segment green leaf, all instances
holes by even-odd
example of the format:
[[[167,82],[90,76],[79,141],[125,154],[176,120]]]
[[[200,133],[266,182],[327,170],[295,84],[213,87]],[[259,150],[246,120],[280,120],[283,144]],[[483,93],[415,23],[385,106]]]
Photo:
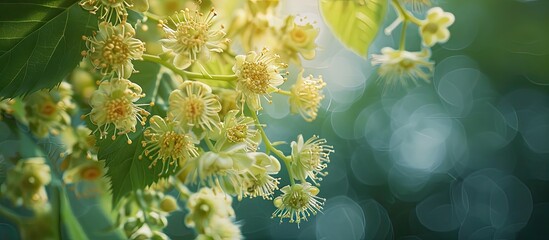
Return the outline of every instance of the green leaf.
[[[330,28],[332,32],[345,46],[361,56],[366,57],[368,52],[368,48],[375,38],[386,14],[388,0],[320,0],[320,7],[324,20]]]
[[[85,232],[80,223],[73,213],[71,205],[66,192],[64,188],[57,186],[59,189],[60,199],[60,209],[61,219],[63,222],[63,224],[67,230],[68,236],[72,239],[76,239],[87,240],[88,238]]]
[[[133,143],[128,145],[126,136],[119,136],[113,141],[109,138],[101,140],[98,142],[99,147],[98,158],[106,161],[107,171],[106,175],[110,178],[113,197],[113,207],[128,193],[139,189],[143,189],[162,178],[169,176],[169,174],[164,174],[160,175],[163,165],[159,164],[149,169],[151,161],[144,156],[140,159],[143,152],[143,148],[141,144],[143,140],[143,131],[148,126],[142,127],[139,124],[135,133],[127,134]],[[131,80],[142,87],[146,96],[138,102],[146,103],[150,102],[154,97],[155,102],[167,102],[169,92],[162,93],[161,89],[166,88],[164,85],[168,84],[172,81],[170,77],[167,73],[160,73],[160,67],[157,63],[143,62],[135,62],[134,66],[139,72],[132,75]],[[148,109],[152,114],[158,114],[165,117],[165,110],[160,103]]]
[[[51,88],[62,80],[79,62],[83,58],[80,54],[86,44],[82,39],[82,35],[90,35],[92,31],[97,28],[97,20],[95,15],[90,14],[79,6],[77,0],[51,0],[47,1],[35,0],[13,0],[0,2],[0,97],[13,97],[26,94],[44,88]]]

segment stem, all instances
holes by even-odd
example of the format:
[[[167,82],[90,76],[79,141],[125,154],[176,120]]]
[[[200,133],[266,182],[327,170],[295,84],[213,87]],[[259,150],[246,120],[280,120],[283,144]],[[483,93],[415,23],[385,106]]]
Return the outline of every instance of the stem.
[[[142,58],[145,62],[146,61],[157,63],[171,70],[175,73],[181,76],[186,79],[196,79],[209,80],[228,81],[232,81],[237,80],[237,79],[236,75],[205,75],[205,74],[188,71],[183,70],[179,69],[170,63],[164,60],[157,56],[148,54],[143,54]]]
[[[217,152],[213,144],[209,138],[205,137],[204,139],[210,151]]]
[[[406,34],[407,27],[408,25],[408,21],[404,20],[406,21],[403,22],[401,35],[400,40],[400,50],[405,50]]]
[[[395,8],[399,14],[401,16],[404,18],[404,22],[408,21],[407,20],[419,26],[422,25],[422,21],[417,18],[412,14],[408,11],[402,7],[402,5],[397,1],[399,0],[392,0],[392,3]]]
[[[295,181],[291,173],[290,166],[290,159],[286,156],[279,150],[272,145],[259,121],[259,119],[255,111],[250,111],[252,116],[254,119],[256,123],[256,127],[257,127],[262,137],[262,139],[266,147],[266,149],[271,151],[276,155],[283,161],[288,173],[290,180],[292,186],[295,185]]]
[[[1,205],[0,206],[0,215],[4,216],[7,219],[13,222],[18,225],[21,225],[22,221],[21,216],[20,216],[9,209]]]
[[[135,193],[135,198],[137,203],[139,207],[143,212],[144,220],[146,224],[150,225],[150,223],[148,217],[148,208],[144,202],[143,199],[143,191],[141,190],[137,190]]]
[[[276,93],[288,96],[291,96],[291,92],[290,91],[286,91],[281,89],[277,89],[276,92]]]

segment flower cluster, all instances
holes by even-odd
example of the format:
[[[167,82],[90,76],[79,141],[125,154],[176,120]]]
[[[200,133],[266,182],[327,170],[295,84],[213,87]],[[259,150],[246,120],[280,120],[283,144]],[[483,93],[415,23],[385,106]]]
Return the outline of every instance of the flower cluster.
[[[177,10],[169,14],[157,7],[172,1],[154,2],[149,12],[148,0],[79,0],[80,7],[98,16],[97,31],[82,37],[86,49],[81,52],[83,60],[61,85],[50,91],[42,90],[24,97],[0,101],[0,115],[28,126],[33,135],[40,138],[49,137],[47,144],[55,145],[45,158],[21,159],[8,174],[8,179],[0,190],[15,205],[36,209],[46,206],[48,197],[45,187],[52,181],[56,187],[69,187],[79,198],[99,195],[111,190],[116,211],[116,227],[120,228],[128,239],[169,239],[163,231],[167,224],[168,215],[183,208],[186,226],[194,229],[198,239],[243,239],[232,205],[233,199],[262,199],[274,202],[272,217],[299,223],[322,210],[324,199],[319,196],[319,183],[327,173],[327,165],[333,149],[325,140],[314,136],[306,141],[301,135],[291,144],[270,141],[261,116],[266,104],[280,104],[309,122],[315,120],[319,114],[326,84],[321,76],[306,75],[301,61],[314,59],[317,54],[319,29],[305,18],[292,15],[279,17],[277,13],[278,1],[247,1],[237,13],[244,13],[226,29],[213,6],[224,11],[217,3],[198,4],[173,2]],[[133,179],[138,173],[139,181],[132,179],[131,188],[121,186],[120,177],[112,174],[127,171]],[[173,189],[180,191],[177,199],[165,193]],[[279,94],[287,100],[273,103],[274,94]],[[132,164],[130,169],[114,169],[123,165],[121,161]],[[136,21],[131,11],[143,12]],[[280,186],[284,178],[290,182],[287,186]],[[292,152],[286,154],[281,150],[284,146]]]
[[[241,9],[235,14],[236,20],[232,21],[228,35],[241,40],[242,47],[247,51],[256,51],[264,47],[272,49],[280,55],[283,62],[293,62],[301,65],[301,58],[308,60],[315,58],[317,46],[315,41],[319,33],[319,29],[314,27],[306,18],[302,18],[296,19],[296,15],[289,15],[282,19],[276,14],[279,1],[246,1],[245,9]]]
[[[169,195],[164,194],[159,190],[152,187],[142,191],[137,191],[124,197],[118,208],[117,224],[124,232],[128,239],[169,239],[169,237],[161,231],[168,225],[167,217],[170,213],[179,209],[176,199]]]
[[[231,205],[232,199],[221,190],[213,188],[202,188],[198,191],[190,196],[187,202],[187,208],[189,212],[185,218],[185,224],[196,229],[199,235],[198,235],[197,239],[240,239],[242,238],[240,230],[238,226],[232,218],[236,215]]]
[[[15,206],[23,206],[29,209],[46,210],[48,197],[46,193],[45,186],[49,184],[51,180],[50,168],[46,163],[44,158],[38,157],[36,158],[20,159],[15,167],[9,170],[6,182],[0,187],[0,192],[12,202]]]
[[[414,15],[403,8],[398,1],[392,1],[399,16],[384,32],[389,35],[400,23],[404,22],[402,34],[404,35],[408,22],[418,25],[419,33],[422,39],[423,50],[419,52],[412,52],[405,50],[405,36],[401,37],[400,49],[394,49],[387,46],[381,50],[381,54],[374,54],[372,57],[372,65],[379,65],[378,74],[380,78],[384,80],[384,84],[391,87],[397,84],[404,86],[409,85],[409,80],[415,85],[419,84],[419,80],[429,82],[434,68],[434,64],[430,59],[430,48],[437,43],[444,43],[449,40],[450,34],[448,27],[452,25],[455,19],[453,14],[444,11],[439,7],[428,9],[426,19],[422,20],[416,18]],[[404,0],[401,2],[411,4],[414,10],[419,11],[425,6],[430,6],[432,1],[426,0]]]
[[[50,91],[44,89],[29,95],[22,100],[25,107],[25,115],[24,119],[20,119],[24,122],[28,122],[29,127],[33,133],[40,138],[44,138],[50,133],[57,135],[71,123],[70,115],[69,112],[75,108],[74,104],[71,97],[73,93],[70,84],[63,82],[58,86]]]

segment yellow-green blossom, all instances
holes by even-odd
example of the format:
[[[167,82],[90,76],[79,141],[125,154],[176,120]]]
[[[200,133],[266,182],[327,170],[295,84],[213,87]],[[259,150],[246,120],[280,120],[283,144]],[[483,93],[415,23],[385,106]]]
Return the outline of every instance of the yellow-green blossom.
[[[260,153],[245,153],[245,144],[240,144],[232,146],[232,147],[221,152],[206,152],[191,161],[189,167],[192,171],[188,176],[187,181],[196,184],[203,184],[210,187],[217,187],[223,190],[225,193],[242,195],[242,187],[246,177],[245,173],[247,173],[254,162],[257,154]]]
[[[199,231],[203,230],[203,228],[209,226],[209,222],[214,218],[226,218],[233,217],[235,213],[231,205],[232,201],[232,198],[219,189],[203,187],[198,192],[191,195],[187,202],[187,208],[189,212],[185,218],[185,224],[190,227],[195,227]]]
[[[295,113],[299,113],[305,120],[310,122],[316,119],[320,103],[324,97],[322,90],[326,85],[321,76],[314,78],[311,74],[307,77],[303,78],[303,70],[298,75],[296,83],[292,86],[291,90],[291,94],[289,98],[290,107],[290,111],[295,114]]]
[[[63,182],[67,184],[77,183],[81,181],[94,181],[100,179],[103,175],[105,173],[103,163],[99,161],[95,160],[87,159],[80,159],[77,161],[73,161],[71,165],[63,174]]]
[[[160,161],[163,167],[160,173],[161,174],[167,173],[170,168],[174,170],[180,165],[184,166],[187,160],[198,156],[197,148],[195,145],[197,141],[192,134],[187,133],[180,125],[178,122],[167,120],[167,121],[156,115],[151,117],[150,122],[150,126],[144,133],[144,140],[141,145],[145,148],[143,154],[153,162],[149,165],[150,169]]]
[[[251,198],[260,197],[264,199],[271,199],[271,196],[278,187],[279,182],[279,178],[275,178],[271,175],[277,174],[280,170],[281,166],[279,161],[275,158],[271,156],[264,154],[259,154],[255,159],[255,163],[252,165],[247,173],[249,176],[245,178],[244,182],[242,187],[244,192],[244,196],[247,196]]]
[[[144,95],[140,86],[126,79],[114,79],[110,81],[103,81],[98,88],[92,95],[90,104],[92,108],[91,112],[89,113],[91,122],[99,127],[95,130],[100,132],[100,138],[104,138],[108,133],[111,126],[115,128],[112,136],[113,140],[118,135],[126,135],[130,132],[135,132],[138,119],[144,125],[146,117],[149,113],[134,103]],[[129,144],[131,142],[128,137]]]
[[[454,23],[455,19],[454,15],[448,12],[444,12],[440,7],[436,7],[428,10],[426,19],[422,21],[422,23],[419,28],[420,34],[423,40],[423,45],[430,47],[437,43],[444,43],[448,41],[450,34],[448,27]]]
[[[221,52],[224,45],[227,41],[224,39],[225,33],[222,26],[219,30],[212,28],[214,17],[217,15],[213,9],[205,16],[201,13],[197,11],[192,11],[186,9],[170,18],[170,22],[162,21],[161,25],[167,37],[160,41],[165,51],[172,52],[175,56],[173,63],[177,68],[184,69],[188,67],[198,59],[209,60],[210,52]]]
[[[328,173],[323,171],[329,162],[329,154],[333,152],[333,147],[326,144],[327,141],[316,136],[312,137],[305,142],[302,135],[298,135],[297,142],[293,141],[291,144],[292,150],[291,157],[291,171],[294,178],[303,182],[309,177],[315,184],[323,179],[321,177],[326,175]]]
[[[23,206],[30,209],[44,209],[46,202],[47,204],[48,198],[44,186],[49,184],[51,180],[50,168],[43,158],[39,157],[34,158],[21,159],[17,162],[16,166],[8,171],[6,181],[1,188],[2,195],[6,196],[15,206]]]
[[[315,41],[319,33],[319,29],[313,27],[311,23],[302,24],[303,19],[300,19],[299,25],[295,20],[295,16],[290,15],[286,19],[284,27],[282,29],[283,34],[281,44],[277,49],[277,51],[282,57],[283,61],[289,62],[291,60],[300,64],[299,54],[305,59],[310,60],[314,58],[316,54],[316,50],[317,46]]]
[[[236,144],[244,143],[246,146],[246,151],[251,152],[256,151],[258,147],[259,143],[261,137],[257,129],[255,129],[255,123],[253,119],[244,115],[237,115],[241,112],[237,110],[231,110],[226,114],[221,130],[218,134],[212,134],[215,138],[216,142],[216,149],[222,150]]]
[[[408,80],[411,80],[414,84],[418,84],[418,80],[422,80],[429,83],[433,68],[434,63],[429,60],[430,56],[430,52],[427,48],[420,52],[410,52],[402,50],[396,50],[389,47],[386,47],[381,50],[381,55],[374,54],[372,57],[372,65],[381,65],[378,69],[378,74],[386,86],[393,86],[398,83],[404,86],[408,86]]]
[[[220,121],[218,113],[221,109],[221,105],[216,95],[212,94],[211,88],[206,84],[194,81],[186,81],[170,94],[169,99],[169,105],[168,116],[174,120],[180,122],[183,127],[197,127],[202,129],[211,131],[215,128],[219,128]]]
[[[57,134],[72,122],[68,112],[76,107],[72,101],[72,90],[70,84],[62,81],[59,86],[51,90],[41,90],[33,93],[24,98],[26,116],[30,129],[37,137],[41,138],[46,137],[48,133]]]
[[[283,194],[280,196],[274,199],[274,204],[277,209],[272,213],[272,218],[278,217],[282,223],[283,219],[288,218],[290,223],[296,223],[298,224],[303,220],[307,221],[309,216],[315,215],[322,209],[325,199],[316,196],[319,192],[318,188],[313,186],[309,183],[305,182],[306,183],[285,186],[281,190]]]
[[[278,37],[281,33],[280,29],[275,26],[276,22],[281,21],[275,14],[275,9],[279,2],[278,0],[263,1],[247,0],[244,9],[240,9],[236,11],[230,25],[228,35],[233,39],[239,40],[244,51],[254,51],[278,41]]]
[[[262,96],[266,98],[270,101],[270,93],[276,91],[276,87],[280,85],[284,82],[284,79],[279,72],[281,68],[286,68],[285,64],[278,63],[279,56],[274,54],[267,49],[263,49],[259,54],[253,51],[250,52],[246,55],[240,55],[236,56],[236,61],[233,70],[237,77],[238,77],[236,89],[238,93],[237,99],[240,101],[238,105],[242,110],[245,102],[250,109],[250,110],[255,111],[262,109],[260,98]]]
[[[214,217],[208,222],[208,226],[204,228],[203,232],[197,236],[196,240],[238,240],[243,239],[239,226],[232,221],[228,218]]]
[[[145,46],[143,42],[138,39],[134,38],[135,32],[134,28],[129,24],[124,22],[114,26],[108,22],[101,22],[99,25],[99,31],[91,37],[84,37],[88,50],[83,53],[90,61],[96,69],[99,69],[102,74],[105,75],[115,72],[119,78],[129,78],[131,74],[136,70],[133,67],[132,60],[142,59],[142,55],[145,50]]]

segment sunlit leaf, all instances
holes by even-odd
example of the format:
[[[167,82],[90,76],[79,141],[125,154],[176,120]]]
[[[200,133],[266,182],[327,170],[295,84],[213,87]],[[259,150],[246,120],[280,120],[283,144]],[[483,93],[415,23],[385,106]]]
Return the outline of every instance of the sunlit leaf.
[[[381,25],[386,12],[388,0],[320,0],[320,7],[324,20],[330,28],[332,32],[345,46],[363,57],[367,56],[368,49],[375,37]]]
[[[52,0],[48,1],[30,0],[11,0],[0,2],[0,97],[13,97],[26,94],[44,88],[51,88],[61,81],[79,62],[82,58],[80,53],[84,47],[83,35],[89,35],[97,26],[97,20],[95,16],[82,9],[76,0]]]

